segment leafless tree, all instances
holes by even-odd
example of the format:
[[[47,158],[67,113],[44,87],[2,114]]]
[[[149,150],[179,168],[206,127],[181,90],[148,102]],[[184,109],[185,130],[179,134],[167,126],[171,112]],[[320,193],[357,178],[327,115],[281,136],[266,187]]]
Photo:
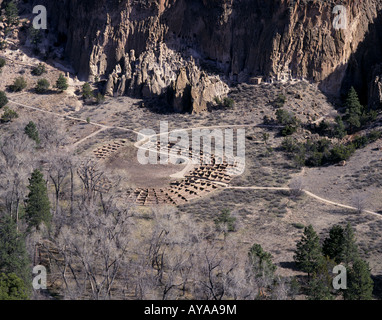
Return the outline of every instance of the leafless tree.
[[[290,193],[291,197],[295,199],[296,198],[300,197],[302,195],[304,186],[303,183],[302,179],[299,177],[294,179],[289,183]]]
[[[65,224],[61,229],[57,238],[56,246],[63,261],[56,261],[61,267],[62,278],[65,285],[65,292],[69,297],[85,295],[89,291],[92,299],[109,299],[113,296],[111,294],[116,279],[124,265],[124,258],[128,249],[131,220],[132,214],[128,211],[118,211],[115,206],[110,206],[109,209],[100,213],[99,207],[93,204],[79,207],[75,214],[69,217]]]
[[[206,241],[201,244],[196,258],[198,262],[195,266],[194,271],[195,282],[194,293],[196,299],[216,300],[220,300],[224,299],[228,292],[228,287],[232,285],[232,281],[235,279],[234,272],[237,266],[237,260],[235,256],[235,252],[231,252],[232,256],[228,259],[227,258],[225,249],[223,245],[214,243],[210,243]]]
[[[55,192],[55,200],[56,216],[59,212],[59,207],[60,193],[62,190],[62,186],[65,179],[73,166],[73,157],[68,153],[63,151],[60,153],[55,153],[49,155],[48,166],[47,171],[48,169],[48,174],[54,186]]]
[[[28,181],[28,177],[32,171],[36,163],[36,158],[34,152],[34,147],[32,142],[25,139],[22,132],[19,131],[19,127],[17,125],[15,128],[11,127],[9,133],[1,137],[0,142],[0,188],[1,198],[7,211],[11,216],[15,216],[18,222],[19,208],[21,203],[25,197],[27,190],[26,185]]]
[[[69,142],[69,138],[66,132],[64,122],[60,119],[52,115],[53,116],[45,116],[37,120],[37,128],[39,133],[40,141],[40,147],[46,150],[59,148],[65,146]]]
[[[133,268],[133,281],[136,295],[138,299],[175,299],[185,294],[186,289],[189,279],[192,266],[192,257],[194,253],[192,249],[194,243],[191,239],[195,229],[189,223],[187,219],[175,213],[174,209],[168,208],[154,208],[152,215],[154,224],[151,230],[146,233],[146,237],[136,245],[136,251],[139,258],[134,261]]]
[[[271,298],[274,300],[288,300],[292,295],[293,297],[293,292],[291,288],[290,284],[287,280],[287,279],[280,277],[275,278],[275,282],[272,287],[272,291]]]
[[[82,182],[83,188],[83,201],[89,203],[96,200],[96,196],[105,178],[104,176],[104,172],[100,169],[98,164],[94,160],[89,158],[84,161],[80,164],[78,170],[77,168],[77,173]]]
[[[359,214],[361,214],[365,209],[367,201],[367,196],[364,194],[357,193],[352,196],[352,201],[353,205],[356,209]]]

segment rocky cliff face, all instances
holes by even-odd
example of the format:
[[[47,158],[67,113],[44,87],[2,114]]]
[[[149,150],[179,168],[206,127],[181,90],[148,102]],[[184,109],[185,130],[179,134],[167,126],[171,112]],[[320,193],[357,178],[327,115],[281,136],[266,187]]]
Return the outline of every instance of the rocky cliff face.
[[[145,96],[167,95],[177,110],[189,109],[197,112],[205,109],[207,104],[213,97],[226,94],[228,89],[224,83],[247,81],[251,76],[261,75],[268,79],[303,78],[319,83],[324,92],[336,95],[354,85],[365,92],[375,92],[377,75],[372,71],[374,66],[381,63],[380,13],[382,0],[355,0],[341,1],[347,8],[348,27],[344,30],[334,30],[332,23],[335,16],[332,11],[337,2],[330,0],[321,1],[305,0],[100,0],[63,0],[59,2],[45,0],[50,19],[50,25],[65,43],[65,50],[80,78],[93,79],[97,77],[107,79],[107,93],[112,94],[129,94]],[[217,76],[211,78],[211,74],[220,74],[221,78]]]

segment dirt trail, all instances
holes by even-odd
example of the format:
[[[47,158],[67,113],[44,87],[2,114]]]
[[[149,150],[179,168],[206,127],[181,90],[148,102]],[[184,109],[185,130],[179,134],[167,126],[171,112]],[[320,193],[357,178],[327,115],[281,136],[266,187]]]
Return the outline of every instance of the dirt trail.
[[[87,120],[63,114],[58,113],[27,105],[11,100],[9,100],[9,102],[22,107],[33,110],[49,114],[66,119],[74,120],[77,121],[91,124],[92,125],[97,126],[104,129],[117,129],[135,133],[138,134],[138,132],[134,130],[126,128],[110,126],[90,121],[89,123]]]
[[[94,136],[95,136],[101,132],[108,129],[109,128],[103,127],[98,130],[92,133],[73,144],[72,147],[73,148],[77,147],[78,145],[89,139]]]
[[[326,199],[314,194],[311,192],[306,190],[302,190],[302,192],[306,194],[306,195],[315,199],[322,202],[339,207],[343,208],[357,211],[358,209],[354,207],[336,202]],[[228,186],[228,185],[225,187],[228,189],[249,190],[265,190],[286,191],[290,191],[290,188],[286,187],[259,187],[257,186],[241,187]],[[376,212],[371,211],[367,210],[364,210],[361,212],[377,216],[378,218],[382,218],[382,215]]]
[[[282,126],[273,126],[257,124],[247,124],[245,125],[228,125],[210,126],[196,127],[185,129],[179,129],[174,131],[186,131],[198,129],[225,128],[228,127],[232,128],[249,127],[278,128]],[[93,122],[88,122],[91,124],[100,127],[100,129],[84,138],[76,142],[73,146],[78,146],[79,144],[105,130],[110,129],[118,129],[139,134],[137,131],[131,129],[120,127],[109,126]],[[25,108],[41,112],[76,121],[87,122],[86,120],[45,110],[16,102],[10,99],[9,102]],[[307,195],[312,198],[331,205],[352,210],[357,210],[357,208],[329,200],[318,196],[307,190],[301,190]],[[288,191],[291,189],[287,187],[261,187],[257,186],[239,187],[230,186],[222,183],[227,189],[252,190],[264,190],[275,191],[279,190],[284,191]],[[144,136],[144,139],[140,140],[135,143],[135,147],[148,151],[152,149],[148,148],[144,148],[141,146],[152,137],[161,135],[161,133],[150,136]],[[184,159],[188,162],[186,168],[176,174],[177,177],[182,176],[191,168],[192,162],[186,157],[178,156]],[[382,215],[376,212],[365,210],[362,212],[382,218]],[[160,153],[162,151],[156,151]]]

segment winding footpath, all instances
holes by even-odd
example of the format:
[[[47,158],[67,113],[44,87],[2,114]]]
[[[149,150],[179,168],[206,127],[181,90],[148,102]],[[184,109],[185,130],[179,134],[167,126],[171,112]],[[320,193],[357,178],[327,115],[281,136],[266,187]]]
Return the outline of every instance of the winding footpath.
[[[354,207],[329,200],[321,197],[307,190],[304,189],[300,191],[306,194],[306,195],[319,201],[327,204],[347,209],[358,211],[359,210],[355,207]],[[260,187],[254,186],[246,187],[242,187],[228,186],[227,184],[226,188],[228,189],[245,190],[263,190],[284,191],[289,191],[292,190],[288,187]],[[363,213],[365,213],[377,216],[377,217],[382,218],[382,215],[376,212],[371,211],[367,210],[362,210]]]
[[[149,136],[143,136],[140,132],[126,128],[106,125],[94,122],[88,122],[83,119],[61,114],[16,102],[17,101],[9,100],[9,102],[18,106],[63,118],[87,123],[99,127],[99,130],[96,131],[73,144],[72,147],[75,147],[92,137],[105,130],[113,129],[117,129],[138,134],[144,137],[135,143],[135,147],[148,151],[153,149],[143,147],[142,145],[149,141],[152,137],[161,135],[161,133]],[[184,129],[174,130],[174,132],[181,131],[185,131],[201,129],[222,128],[228,128],[226,127],[235,128],[255,127],[264,128],[279,128],[282,126],[273,126],[257,124],[247,124],[243,125],[229,125],[207,126],[195,127]],[[219,183],[227,189],[235,190],[257,190],[280,191],[290,191],[290,187],[265,187],[257,186],[237,187],[222,183]],[[306,195],[321,202],[338,207],[353,210],[358,210],[357,208],[323,198],[307,190],[302,190]],[[180,177],[184,175],[184,173],[188,171],[192,165],[191,161],[187,158],[184,159],[188,162],[186,168],[172,176]],[[372,215],[382,219],[382,214],[368,210],[364,210],[361,212]],[[154,150],[159,153],[161,153],[161,151]]]

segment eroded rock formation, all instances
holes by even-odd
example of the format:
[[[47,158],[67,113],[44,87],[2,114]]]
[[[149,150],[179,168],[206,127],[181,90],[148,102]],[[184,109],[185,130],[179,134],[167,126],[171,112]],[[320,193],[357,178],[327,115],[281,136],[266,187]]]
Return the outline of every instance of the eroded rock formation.
[[[369,88],[374,82],[372,68],[381,62],[380,15],[382,0],[355,0],[341,1],[347,9],[347,27],[344,31],[333,28],[333,9],[338,3],[332,0],[323,1],[303,0],[91,0],[63,0],[58,2],[45,0],[49,12],[50,24],[65,44],[65,50],[80,78],[86,79],[103,78],[107,80],[107,93],[112,94],[130,94],[146,96],[169,94],[176,110],[190,109],[194,111],[204,110],[211,97],[225,94],[228,90],[222,82],[247,81],[249,77],[260,75],[268,79],[303,78],[319,83],[323,91],[335,95],[353,85],[366,92],[373,91]],[[211,78],[210,74],[221,74],[222,78]]]

